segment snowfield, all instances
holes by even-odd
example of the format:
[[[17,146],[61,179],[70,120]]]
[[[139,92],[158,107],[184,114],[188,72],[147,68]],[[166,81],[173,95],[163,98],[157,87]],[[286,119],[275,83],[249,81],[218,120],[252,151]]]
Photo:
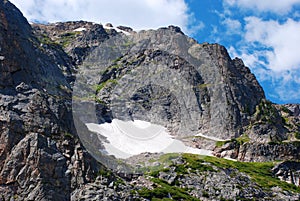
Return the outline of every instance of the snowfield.
[[[118,158],[123,158],[123,159],[146,152],[155,153],[190,153],[204,155],[212,155],[211,150],[198,149],[186,146],[182,141],[173,138],[167,131],[165,127],[148,122],[139,120],[131,121],[125,121],[114,119],[111,123],[97,124],[91,123],[87,123],[86,125],[90,131],[95,132],[107,138],[108,142],[104,142],[105,150],[100,150],[101,152],[109,155],[113,155]]]

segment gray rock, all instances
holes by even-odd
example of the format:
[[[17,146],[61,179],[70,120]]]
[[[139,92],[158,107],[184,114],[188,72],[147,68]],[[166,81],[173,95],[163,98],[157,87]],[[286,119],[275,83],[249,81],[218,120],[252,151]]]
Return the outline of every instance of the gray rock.
[[[285,161],[275,166],[272,170],[274,175],[280,179],[280,180],[296,185],[296,186],[300,186],[300,164],[299,162],[291,161]]]

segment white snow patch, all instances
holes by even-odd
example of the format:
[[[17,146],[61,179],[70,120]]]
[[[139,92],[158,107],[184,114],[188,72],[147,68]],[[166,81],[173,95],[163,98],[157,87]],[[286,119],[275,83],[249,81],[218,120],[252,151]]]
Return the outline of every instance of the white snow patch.
[[[194,136],[201,137],[215,141],[227,141],[231,139],[224,139],[226,140],[223,139],[210,136],[205,135],[201,133],[197,134]]]
[[[118,158],[126,158],[146,152],[155,153],[190,153],[202,155],[212,155],[212,151],[203,149],[198,149],[186,146],[182,141],[173,138],[167,131],[165,127],[148,122],[139,120],[131,121],[123,121],[115,119],[110,123],[99,124],[89,123],[86,124],[89,130],[97,133],[101,135],[106,137],[108,142],[104,143],[105,150],[99,150],[103,153],[107,153],[114,156]]]
[[[130,35],[132,34],[128,32],[120,29],[119,28],[109,27],[104,25],[103,28],[106,29],[113,29],[117,31],[117,32],[121,32],[125,34],[126,35]]]
[[[75,29],[74,32],[81,32],[86,30],[86,28],[82,27]]]
[[[134,123],[132,124],[139,128],[144,129],[145,129],[151,126],[151,123],[149,122],[139,120],[135,120],[131,123]]]

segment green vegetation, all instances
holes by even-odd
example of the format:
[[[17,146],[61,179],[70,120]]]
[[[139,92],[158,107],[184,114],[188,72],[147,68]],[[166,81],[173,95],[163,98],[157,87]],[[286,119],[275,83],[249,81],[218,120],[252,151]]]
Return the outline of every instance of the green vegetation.
[[[60,34],[59,44],[64,48],[66,48],[79,33],[80,35],[80,32],[69,32],[65,33],[61,35]]]
[[[112,173],[103,167],[101,167],[97,174],[97,176],[102,176],[107,178],[111,177]]]
[[[260,104],[256,107],[256,113],[255,111],[256,120],[259,121],[263,122],[267,122],[271,124],[276,124],[278,123],[277,120],[279,116],[277,109],[273,106],[272,102],[263,99]]]
[[[101,83],[102,84],[96,85],[93,87],[97,94],[106,86],[107,86],[107,84],[111,83],[115,85],[118,83],[117,80],[113,79],[110,79],[106,81]]]
[[[232,140],[228,140],[224,141],[217,141],[216,143],[216,147],[221,147],[226,144],[232,142]]]
[[[96,102],[102,105],[106,105],[108,104],[104,101],[98,98],[95,98],[95,102]]]
[[[170,185],[164,181],[156,178],[153,178],[152,181],[157,184],[157,187],[152,190],[145,188],[143,188],[137,192],[142,197],[153,200],[184,200],[197,201],[199,200],[195,198],[188,194],[188,190],[190,189],[181,188],[174,186]]]
[[[113,185],[118,187],[120,185],[125,185],[125,183],[121,178],[117,178],[114,183],[115,184]]]
[[[70,133],[69,132],[65,132],[64,135],[65,138],[71,138],[71,139],[75,137]]]
[[[199,84],[197,87],[201,89],[203,89],[211,86],[213,85],[208,83],[206,84]]]
[[[186,154],[182,155],[182,159],[186,162],[185,163],[178,165],[171,165],[176,167],[175,171],[179,174],[187,174],[192,172],[193,173],[200,172],[209,171],[213,172],[215,171],[212,167],[212,166],[204,164],[202,164],[206,162],[202,159],[198,157],[200,156],[196,155],[189,155]]]
[[[236,141],[239,145],[242,145],[250,141],[250,139],[248,135],[244,134],[239,137],[232,140]]]
[[[232,142],[236,142],[238,145],[242,145],[250,141],[250,139],[248,135],[244,134],[240,136],[240,137],[229,140],[223,141],[217,141],[216,143],[216,147],[221,147],[225,144]]]
[[[49,38],[46,34],[43,34],[39,36],[38,39],[40,43],[48,45],[58,45],[56,42]]]
[[[256,182],[258,185],[267,190],[273,187],[278,186],[284,190],[296,192],[300,193],[300,188],[292,184],[287,183],[273,176],[271,170],[274,166],[274,162],[246,162],[232,161],[224,159],[206,156],[204,160],[212,164],[213,165],[222,169],[229,168],[233,168],[245,173],[251,177],[252,181]]]
[[[194,155],[195,154],[164,154],[156,161],[161,163],[160,169],[150,170],[148,173],[150,179],[154,184],[152,189],[143,188],[137,191],[140,196],[152,200],[198,200],[195,198],[188,194],[193,189],[180,188],[180,180],[177,180],[183,175],[192,173],[205,175],[209,172],[215,172],[227,169],[234,169],[238,171],[247,174],[251,179],[254,182],[260,187],[267,191],[270,191],[272,187],[278,186],[285,191],[290,191],[300,193],[300,188],[292,184],[287,183],[273,176],[271,169],[275,166],[275,162],[243,162],[233,161],[215,157]],[[165,181],[158,178],[160,172],[168,172],[174,169],[177,174],[177,177],[174,182],[170,184]],[[209,194],[207,192],[203,191],[201,196],[209,198]],[[237,141],[242,142],[249,139],[245,136]],[[182,161],[180,164],[173,163],[174,159]],[[236,171],[231,174],[232,177],[236,176]]]

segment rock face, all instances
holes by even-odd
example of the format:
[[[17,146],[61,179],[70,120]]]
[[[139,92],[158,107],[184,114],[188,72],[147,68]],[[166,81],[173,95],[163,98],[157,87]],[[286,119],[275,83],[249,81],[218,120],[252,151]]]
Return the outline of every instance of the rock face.
[[[264,97],[264,92],[253,75],[240,59],[231,60],[225,48],[219,45],[198,44],[173,27],[159,29],[155,31],[143,31],[135,34],[113,37],[101,44],[99,48],[94,50],[80,68],[81,73],[87,77],[78,85],[81,87],[88,81],[97,88],[96,92],[97,100],[110,109],[106,113],[112,112],[112,118],[128,119],[140,119],[167,126],[176,136],[191,135],[201,132],[206,135],[222,139],[228,139],[240,136],[243,132],[244,126],[249,124],[249,117],[255,112],[255,108]],[[77,95],[83,98],[93,90]],[[75,88],[74,92],[83,92],[80,88]],[[100,52],[109,52],[109,56]],[[115,49],[110,48],[115,45]],[[99,77],[94,75],[99,73]]]
[[[55,87],[61,85],[65,86],[67,83],[61,72],[49,57],[45,56],[40,49],[39,44],[35,37],[33,35],[31,27],[16,7],[7,1],[1,1],[1,14],[0,37],[1,49],[0,53],[2,57],[1,62],[1,75],[0,86],[2,89],[7,87],[16,86],[22,82],[35,87],[44,88],[54,93],[58,90],[52,89]]]
[[[201,133],[209,138],[202,141],[200,137],[186,138],[185,143],[198,147],[205,146],[215,147],[216,140],[220,140],[222,146],[216,146],[214,151],[216,156],[229,157],[243,161],[267,161],[293,159],[299,159],[300,119],[299,105],[276,105],[266,101],[263,90],[253,75],[239,58],[231,59],[223,46],[216,44],[199,44],[194,40],[184,35],[178,27],[172,26],[155,30],[135,32],[130,27],[118,26],[116,30],[111,26],[107,26],[83,21],[59,23],[45,25],[37,24],[30,26],[17,8],[8,1],[0,1],[0,8],[0,200],[120,200],[151,199],[140,192],[141,188],[154,188],[150,177],[137,174],[127,175],[115,158],[95,153],[103,146],[104,138],[100,140],[97,135],[89,131],[83,123],[90,122],[101,123],[110,121],[114,118],[128,119],[139,119],[165,125],[175,137],[188,137],[197,133]],[[179,184],[174,185],[175,189],[194,185],[194,190],[183,195],[204,199],[209,196],[215,199],[234,199],[229,192],[233,191],[242,198],[267,198],[272,195],[277,198],[297,200],[298,192],[287,192],[283,195],[281,190],[271,189],[275,193],[271,194],[235,168],[230,176],[227,170],[207,172],[207,176],[188,170],[180,177],[177,170],[171,169],[160,172],[157,178],[173,185],[176,180]],[[273,169],[274,175],[297,185],[299,168],[297,163],[286,163],[279,164]],[[97,161],[109,162],[115,171],[108,170]],[[216,190],[214,186],[222,187],[227,186],[224,190]],[[249,187],[241,190],[240,185],[246,185]],[[88,144],[89,151],[84,148]],[[175,164],[180,165],[180,159]],[[196,185],[190,183],[195,180]]]
[[[49,54],[44,48],[33,34],[33,30],[19,11],[9,1],[0,1],[1,18],[0,29],[0,52],[3,58],[0,62],[0,88],[0,170],[0,200],[70,200],[71,190],[88,181],[92,181],[99,166],[95,160],[85,151],[79,141],[74,128],[71,110],[71,90],[68,82],[59,67]]]
[[[300,186],[300,166],[299,162],[291,161],[287,161],[279,164],[272,169],[273,173],[274,174],[282,180],[295,185],[298,186]]]
[[[245,130],[244,136],[245,139],[239,139],[226,141],[223,146],[217,147],[214,150],[215,155],[221,157],[228,157],[244,161],[261,161],[288,160],[299,160],[299,151],[300,147],[299,140],[300,119],[297,112],[299,107],[299,104],[278,105],[274,105],[267,101],[264,101],[257,106],[255,114],[251,118],[251,122]]]

